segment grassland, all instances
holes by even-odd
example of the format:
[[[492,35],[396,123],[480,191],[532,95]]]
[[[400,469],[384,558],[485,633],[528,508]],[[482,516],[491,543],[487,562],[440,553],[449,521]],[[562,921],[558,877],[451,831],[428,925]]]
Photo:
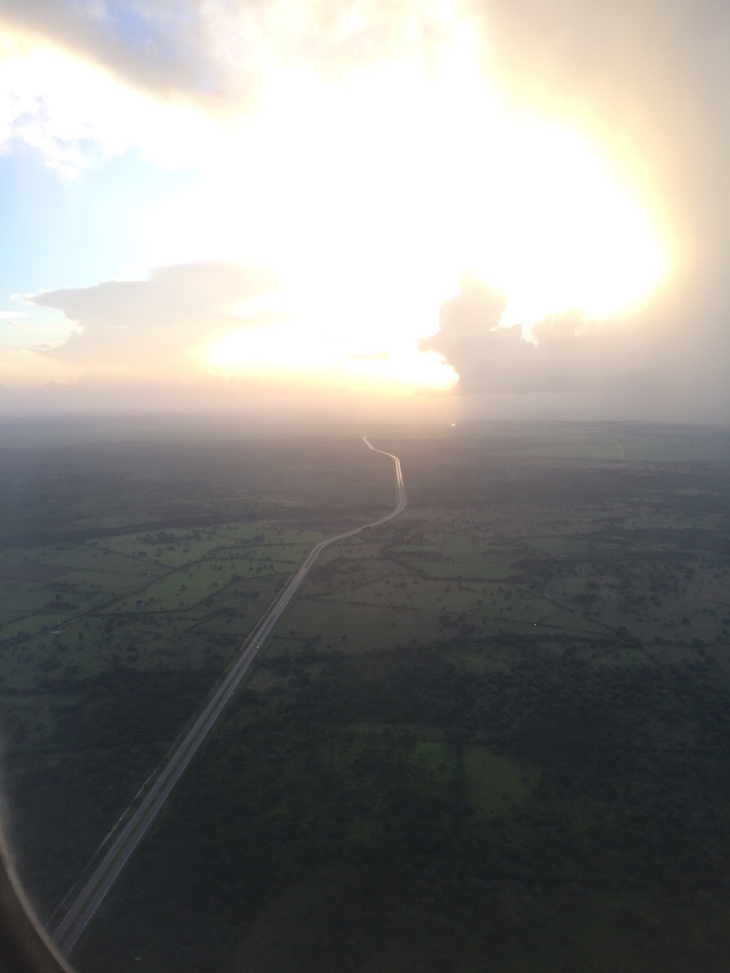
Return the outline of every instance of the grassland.
[[[221,971],[407,973],[562,972],[569,969],[658,973],[720,969],[730,943],[728,814],[730,766],[729,436],[721,432],[626,425],[505,425],[381,433],[378,444],[401,458],[410,497],[404,516],[327,551],[289,608],[223,723],[180,784],[155,834],[143,845],[76,956],[80,970]],[[305,437],[186,445],[179,432],[151,451],[145,441],[96,448],[88,444],[1,453],[12,516],[0,525],[0,687],[7,743],[6,776],[24,872],[44,914],[50,913],[96,843],[201,701],[284,580],[318,538],[381,513],[393,500],[392,470],[361,449],[357,429]],[[38,472],[53,470],[52,489]]]

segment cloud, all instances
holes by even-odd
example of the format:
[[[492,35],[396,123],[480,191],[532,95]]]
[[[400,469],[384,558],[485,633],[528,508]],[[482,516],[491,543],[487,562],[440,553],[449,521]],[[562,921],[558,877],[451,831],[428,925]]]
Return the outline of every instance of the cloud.
[[[16,139],[40,151],[48,165],[69,178],[134,148],[166,167],[199,166],[221,155],[232,133],[259,108],[281,99],[283,89],[300,88],[295,78],[312,77],[334,81],[385,61],[402,66],[404,61],[434,63],[447,47],[462,18],[455,3],[367,0],[354,6],[329,0],[271,0],[265,3],[242,3],[237,0],[147,0],[143,3],[108,0],[5,0],[0,6],[0,146]]]
[[[349,71],[383,58],[433,57],[460,17],[456,4],[432,2],[366,0],[356,5],[316,0],[271,0],[264,4],[222,0],[212,3],[201,0],[147,0],[143,3],[116,3],[105,0],[82,4],[58,0],[4,0],[0,20],[10,29],[43,38],[80,59],[105,69],[123,82],[160,97],[191,99],[210,106],[226,102],[241,106],[250,103],[270,65],[307,66],[326,72]]]
[[[460,294],[442,305],[439,316],[439,331],[434,335],[419,342],[419,351],[436,351],[459,373],[459,381],[453,390],[458,394],[467,394],[480,391],[515,392],[534,390],[539,383],[536,371],[535,348],[523,337],[520,325],[500,328],[500,321],[507,304],[505,295],[469,272],[460,278]]]
[[[196,29],[201,3],[162,3],[149,0],[144,4],[116,4],[105,2],[79,4],[55,0],[4,0],[0,16],[0,23],[10,30],[42,38],[82,60],[101,66],[125,82],[163,95],[195,91],[203,86],[196,50],[199,46]]]
[[[730,255],[730,198],[724,188],[730,161],[730,131],[724,123],[728,108],[730,6],[710,0],[621,0],[608,5],[600,0],[489,0],[483,17],[485,45],[489,47],[491,68],[508,95],[540,108],[589,134],[656,212],[671,240],[683,269],[676,293],[693,290],[691,300],[701,300],[700,292],[715,286]]]
[[[676,392],[677,375],[682,375],[689,393],[689,379],[696,389],[698,381],[711,384],[718,374],[691,372],[672,348],[667,355],[666,348],[670,333],[668,322],[660,330],[651,316],[636,316],[597,322],[585,321],[579,312],[572,311],[547,316],[537,323],[526,337],[520,325],[505,327],[500,324],[507,302],[504,295],[473,275],[465,275],[460,282],[460,294],[442,305],[437,334],[420,340],[418,350],[439,352],[460,377],[451,392],[458,395],[507,394],[581,393],[586,398],[620,399],[621,404],[663,400],[665,404]]]
[[[246,314],[246,303],[276,291],[279,283],[269,269],[222,262],[211,262],[158,268],[151,273],[148,280],[109,281],[88,288],[51,291],[33,296],[32,303],[62,310],[67,318],[79,326],[62,344],[50,349],[35,349],[46,356],[66,363],[117,369],[128,369],[161,376],[195,368],[201,344],[229,331],[261,323],[256,313]]]
[[[710,0],[620,0],[607,6],[602,0],[489,0],[482,5],[482,40],[489,57],[489,70],[508,101],[587,135],[629,186],[633,186],[653,214],[672,254],[674,269],[664,286],[644,306],[612,320],[584,321],[570,314],[553,316],[535,325],[529,335],[497,327],[484,306],[478,327],[464,294],[443,306],[438,334],[422,341],[421,348],[440,352],[461,377],[454,391],[463,396],[522,392],[554,410],[560,400],[571,410],[591,408],[593,413],[730,422],[730,289],[726,281],[730,253],[730,197],[726,190],[730,156],[730,130],[724,123],[728,107],[730,7]]]
[[[728,416],[730,201],[726,186],[730,157],[730,129],[726,127],[730,6],[709,0],[492,0],[457,2],[293,0],[242,3],[237,0],[3,0],[0,19],[9,40],[0,54],[0,140],[17,139],[35,147],[55,167],[71,173],[137,146],[164,165],[200,168],[209,179],[193,207],[177,197],[161,208],[159,239],[146,261],[153,264],[212,256],[286,252],[286,272],[296,267],[318,304],[337,279],[353,305],[361,278],[349,277],[334,258],[365,269],[379,282],[407,253],[412,272],[392,321],[424,321],[423,294],[435,309],[458,268],[476,261],[494,274],[504,253],[518,255],[526,293],[557,281],[552,255],[571,280],[583,281],[592,267],[617,280],[629,230],[598,255],[576,232],[585,268],[552,241],[568,223],[561,201],[570,197],[570,179],[551,183],[549,164],[539,142],[523,144],[499,137],[482,100],[463,100],[475,81],[457,43],[451,52],[460,82],[440,103],[429,95],[420,107],[407,84],[398,99],[389,72],[380,72],[388,101],[349,98],[310,114],[310,75],[332,80],[355,74],[369,93],[375,77],[362,69],[385,62],[399,69],[434,61],[475,16],[482,25],[484,63],[508,105],[583,134],[646,204],[674,247],[677,269],[671,289],[639,316],[601,323],[563,314],[543,319],[530,332],[503,326],[504,296],[474,278],[442,307],[437,334],[421,342],[422,349],[441,353],[460,374],[457,393],[603,396],[622,403],[663,402],[701,402],[710,391],[716,404],[707,414]],[[64,343],[38,353],[71,364],[172,371],[190,368],[201,343],[226,330],[247,325],[229,306],[266,290],[257,272],[226,264],[181,264],[153,272],[147,281],[117,281],[37,295],[36,303],[60,309],[79,327]],[[241,117],[262,92],[271,95],[270,122],[257,128]],[[541,237],[530,199],[533,190],[556,203]],[[559,286],[540,309],[582,303]],[[587,221],[610,237],[606,214],[586,206]],[[509,191],[511,171],[523,165],[525,175],[516,197]],[[501,274],[515,310],[520,282]],[[501,223],[490,193],[509,202]],[[340,244],[356,226],[361,248]],[[382,312],[394,304],[386,296],[375,303]],[[486,163],[501,158],[505,177]],[[535,320],[521,310],[512,320]],[[314,265],[323,275],[312,288]],[[542,264],[526,257],[544,252]]]
[[[139,149],[148,157],[168,168],[180,167],[204,155],[215,136],[213,119],[183,102],[174,103],[151,97],[134,86],[126,84],[103,66],[80,58],[45,35],[28,37],[17,23],[4,27],[0,10],[0,151],[6,151],[21,143],[39,152],[48,166],[67,176],[75,176],[131,149]]]

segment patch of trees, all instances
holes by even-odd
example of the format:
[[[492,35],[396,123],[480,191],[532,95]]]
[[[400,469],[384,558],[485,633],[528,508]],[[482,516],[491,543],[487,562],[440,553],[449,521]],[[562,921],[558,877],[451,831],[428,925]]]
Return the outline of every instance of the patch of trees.
[[[234,947],[245,929],[277,895],[305,880],[314,888],[344,882],[353,908],[328,904],[309,927],[339,923],[334,960],[313,947],[310,961],[297,952],[297,970],[346,969],[393,923],[420,916],[432,947],[457,929],[497,949],[512,926],[504,921],[504,891],[511,888],[522,922],[538,927],[550,894],[659,885],[682,895],[688,884],[713,889],[722,883],[729,863],[724,809],[730,797],[730,697],[701,656],[686,666],[652,661],[629,666],[609,665],[602,654],[616,641],[565,636],[561,652],[535,638],[503,633],[498,645],[457,637],[452,643],[356,656],[321,651],[306,658],[293,652],[259,661],[278,682],[265,693],[244,691],[203,761],[181,782],[158,840],[142,848],[129,887],[157,890],[144,901],[156,920],[179,932],[199,957]],[[485,824],[471,808],[462,759],[464,745],[480,745],[541,770],[540,782],[528,799]],[[412,725],[443,729],[449,756],[446,771],[412,759],[420,737]],[[500,651],[500,664],[477,673],[461,654],[480,646],[487,658]],[[297,933],[302,950],[315,934],[304,928]],[[470,915],[479,916],[479,934],[470,929]],[[587,660],[587,648],[600,656],[597,664]]]
[[[18,755],[28,735],[23,723],[4,723],[7,758],[15,769],[5,785],[13,812],[11,827],[14,845],[21,849],[21,873],[42,913],[56,905],[74,882],[117,817],[158,762],[184,722],[194,714],[211,687],[211,672],[204,669],[142,670],[121,666],[105,671],[94,678],[75,679],[72,672],[56,674],[61,662],[54,654],[38,665],[46,672],[47,683],[37,688],[56,697],[65,692],[64,705],[56,708],[53,737],[29,761],[28,752]]]

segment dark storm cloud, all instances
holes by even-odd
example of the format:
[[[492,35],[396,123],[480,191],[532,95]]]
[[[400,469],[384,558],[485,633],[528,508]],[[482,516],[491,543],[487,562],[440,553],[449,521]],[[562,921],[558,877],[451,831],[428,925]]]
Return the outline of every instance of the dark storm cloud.
[[[42,352],[45,356],[70,363],[128,365],[139,363],[164,372],[174,361],[186,356],[199,340],[246,325],[246,321],[229,313],[230,306],[277,290],[276,277],[266,269],[245,267],[232,263],[213,262],[163,267],[153,271],[147,281],[109,281],[87,288],[58,290],[37,295],[32,299],[35,304],[58,309],[81,328],[59,346]],[[250,323],[261,323],[256,316]]]

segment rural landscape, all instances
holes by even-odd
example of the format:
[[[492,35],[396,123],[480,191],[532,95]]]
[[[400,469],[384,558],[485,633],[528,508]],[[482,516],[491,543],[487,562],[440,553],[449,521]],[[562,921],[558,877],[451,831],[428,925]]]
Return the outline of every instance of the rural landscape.
[[[98,846],[203,706],[274,598],[317,541],[382,518],[396,503],[393,462],[365,447],[361,437],[400,459],[409,503],[402,514],[324,550],[70,958],[80,973],[330,973],[722,973],[730,945],[730,434],[724,429],[631,423],[512,422],[368,428],[349,425],[246,427],[229,419],[92,420],[16,418],[0,424],[0,706],[4,824],[24,884],[42,920],[52,929]]]

